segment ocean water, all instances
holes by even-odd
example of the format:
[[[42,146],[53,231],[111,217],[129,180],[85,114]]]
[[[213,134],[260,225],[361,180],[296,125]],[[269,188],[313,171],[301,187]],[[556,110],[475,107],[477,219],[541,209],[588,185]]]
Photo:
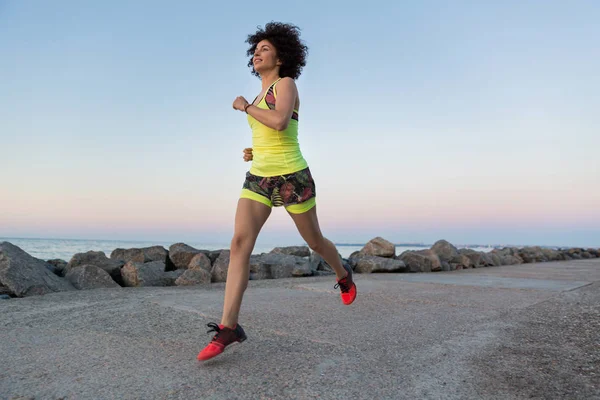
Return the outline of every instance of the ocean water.
[[[112,251],[117,248],[139,248],[160,245],[167,249],[174,243],[168,242],[121,241],[101,240],[50,239],[10,238],[0,238],[0,242],[5,241],[9,242],[19,247],[34,257],[45,260],[54,259],[60,259],[68,261],[72,258],[74,254],[90,251],[103,251],[109,258]],[[197,249],[210,250],[227,249],[230,245],[221,243],[201,243],[187,242],[185,243]],[[361,249],[363,245],[349,245],[337,244],[337,249],[341,256],[345,258],[349,257],[352,253]],[[396,246],[396,254],[400,254],[407,250],[420,250],[430,248],[427,246]],[[275,246],[264,247],[258,246],[254,249],[253,254],[258,254],[270,252]],[[478,251],[488,251],[492,248],[486,247],[469,247]],[[302,242],[295,245],[305,245]]]

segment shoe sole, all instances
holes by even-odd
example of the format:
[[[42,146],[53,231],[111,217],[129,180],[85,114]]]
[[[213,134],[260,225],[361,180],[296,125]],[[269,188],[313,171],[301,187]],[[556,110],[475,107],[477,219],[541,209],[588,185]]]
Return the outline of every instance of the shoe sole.
[[[237,341],[233,342],[224,348],[223,352],[220,353],[215,355],[214,356],[204,360],[196,359],[200,362],[205,362],[211,360],[224,353],[229,349],[234,348],[236,347],[247,339],[247,336],[243,336],[245,337],[241,338]]]

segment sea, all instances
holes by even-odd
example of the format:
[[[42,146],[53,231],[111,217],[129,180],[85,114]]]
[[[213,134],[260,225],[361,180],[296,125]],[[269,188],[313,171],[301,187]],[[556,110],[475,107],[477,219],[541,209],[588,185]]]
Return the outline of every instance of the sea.
[[[0,242],[5,241],[12,243],[34,257],[44,260],[57,259],[68,261],[72,258],[74,254],[90,251],[102,251],[109,257],[113,250],[120,248],[139,248],[160,245],[168,249],[174,242],[146,241],[102,240],[67,239],[21,238],[0,238]],[[339,254],[344,258],[348,258],[352,253],[361,249],[365,244],[342,244],[336,244]],[[208,250],[228,249],[230,244],[218,243],[204,243],[184,242],[197,249]],[[396,245],[396,251],[398,255],[407,250],[421,250],[430,248],[430,245]],[[253,254],[269,253],[275,246],[266,246],[262,245],[254,248]],[[456,246],[459,248],[464,247],[479,251],[490,251],[493,247],[485,246]],[[304,242],[293,245],[304,246]]]

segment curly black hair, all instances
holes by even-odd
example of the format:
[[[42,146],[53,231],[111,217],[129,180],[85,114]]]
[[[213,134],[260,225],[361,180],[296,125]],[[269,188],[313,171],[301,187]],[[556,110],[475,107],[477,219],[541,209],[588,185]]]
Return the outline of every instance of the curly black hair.
[[[280,77],[290,77],[295,80],[300,76],[302,69],[306,64],[306,59],[308,52],[308,47],[300,40],[300,29],[295,25],[277,22],[270,22],[266,24],[264,29],[259,26],[257,31],[253,34],[249,35],[246,41],[251,46],[247,51],[247,55],[250,59],[247,65],[251,68],[253,75],[260,77],[253,65],[252,58],[259,42],[263,40],[268,40],[275,48],[277,56],[281,62],[279,73]]]

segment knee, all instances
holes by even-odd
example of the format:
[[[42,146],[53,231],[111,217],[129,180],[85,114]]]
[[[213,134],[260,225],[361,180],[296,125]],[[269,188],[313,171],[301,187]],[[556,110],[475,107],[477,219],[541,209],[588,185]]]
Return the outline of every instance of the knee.
[[[322,254],[326,246],[326,239],[321,236],[317,238],[308,243],[307,243],[310,249],[319,254]]]
[[[232,238],[230,251],[233,253],[246,252],[252,252],[253,240],[248,235],[242,234],[234,234],[233,238]]]

